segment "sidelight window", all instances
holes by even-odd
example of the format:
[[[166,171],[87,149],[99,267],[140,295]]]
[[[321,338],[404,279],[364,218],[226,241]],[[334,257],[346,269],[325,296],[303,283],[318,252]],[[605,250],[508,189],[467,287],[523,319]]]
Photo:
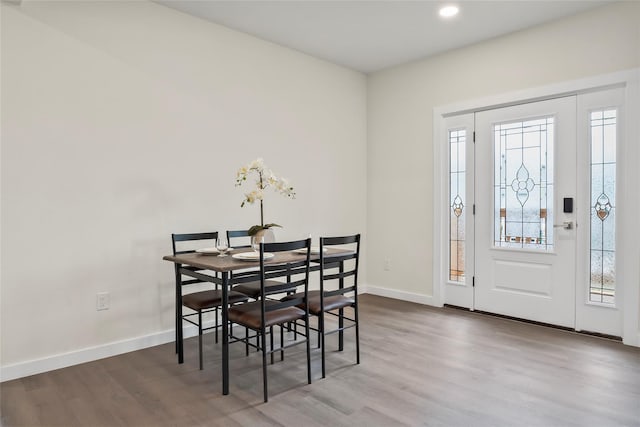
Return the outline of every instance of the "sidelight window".
[[[589,300],[593,302],[608,303],[612,305],[615,301],[615,286],[616,282],[615,265],[615,210],[616,174],[617,112],[614,108],[590,112],[591,173],[590,188],[591,201],[590,248],[590,285]]]
[[[450,235],[449,280],[459,282],[464,282],[465,270],[465,255],[464,251],[465,245],[465,218],[466,214],[465,197],[465,160],[466,138],[466,130],[449,131],[450,163],[450,189],[449,193],[450,205]]]

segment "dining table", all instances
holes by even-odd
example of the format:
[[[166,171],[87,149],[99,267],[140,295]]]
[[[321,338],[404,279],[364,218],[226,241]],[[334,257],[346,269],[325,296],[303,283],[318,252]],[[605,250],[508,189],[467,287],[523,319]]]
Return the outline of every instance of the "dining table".
[[[259,269],[260,264],[259,259],[240,259],[232,255],[254,252],[251,248],[232,249],[226,257],[213,253],[193,252],[164,256],[163,260],[175,263],[175,310],[176,340],[179,364],[184,362],[182,316],[182,301],[183,275],[205,282],[209,282],[220,286],[222,297],[221,313],[222,323],[222,395],[229,395],[229,364],[228,295],[231,287],[244,282],[259,280],[259,270],[253,275],[233,275],[234,272],[246,271],[250,269]],[[271,258],[265,260],[265,264],[278,264],[304,260],[307,252],[292,251],[279,253]],[[312,263],[309,271],[320,270],[319,262],[320,258],[319,250],[311,250],[310,259]],[[332,248],[325,249],[324,258],[338,257],[352,251]]]

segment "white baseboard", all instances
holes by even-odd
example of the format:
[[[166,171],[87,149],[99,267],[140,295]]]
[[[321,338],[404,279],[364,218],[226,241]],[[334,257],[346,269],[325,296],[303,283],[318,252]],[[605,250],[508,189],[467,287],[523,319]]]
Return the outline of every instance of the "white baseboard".
[[[50,356],[39,359],[22,362],[10,365],[0,366],[0,382],[8,381],[58,369],[89,362],[167,343],[174,341],[174,329],[156,333],[79,350]],[[365,293],[427,305],[434,305],[433,298],[434,297],[397,290],[365,285],[360,287],[360,293]],[[197,328],[191,324],[184,328],[185,339],[197,335]],[[209,322],[205,322],[205,327],[212,326]]]
[[[167,331],[110,343],[98,346],[86,348],[71,352],[4,366],[0,367],[0,382],[7,381],[67,367],[97,360],[167,343],[174,341],[175,333],[173,329]],[[191,324],[184,327],[184,337],[188,338],[197,335],[197,328]],[[213,320],[211,326],[205,321],[205,327],[212,326]]]
[[[433,296],[431,296],[392,289],[368,285],[360,286],[361,292],[384,297],[406,301],[431,306],[438,306],[435,302]]]
[[[7,381],[97,360],[167,343],[174,341],[174,329],[157,333],[83,349],[67,353],[55,355],[43,358],[0,367],[0,382]],[[369,294],[416,303],[432,306],[439,306],[433,303],[435,299],[431,296],[367,285],[359,286],[360,294]],[[184,328],[184,338],[196,336],[197,330],[196,326],[189,325]],[[625,344],[633,346],[640,346],[640,333],[635,342],[625,342]],[[212,326],[212,322],[206,322],[205,327]]]
[[[633,339],[627,339],[623,338],[623,344],[636,347],[640,347],[640,334],[639,332],[635,338],[635,342]]]

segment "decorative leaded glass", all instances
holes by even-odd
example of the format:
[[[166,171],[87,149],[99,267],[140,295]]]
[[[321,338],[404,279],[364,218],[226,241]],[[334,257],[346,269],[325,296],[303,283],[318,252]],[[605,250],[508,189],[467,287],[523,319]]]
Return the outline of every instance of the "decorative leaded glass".
[[[449,131],[450,159],[450,251],[449,263],[450,271],[449,277],[450,281],[464,282],[465,267],[464,260],[465,228],[465,158],[466,130]]]
[[[494,243],[495,247],[553,250],[553,157],[554,123],[553,116],[538,119],[498,124],[494,126]]]
[[[595,111],[590,114],[591,154],[591,193],[590,264],[590,285],[589,300],[594,302],[615,304],[615,193],[616,159],[616,139],[617,111],[612,109]]]

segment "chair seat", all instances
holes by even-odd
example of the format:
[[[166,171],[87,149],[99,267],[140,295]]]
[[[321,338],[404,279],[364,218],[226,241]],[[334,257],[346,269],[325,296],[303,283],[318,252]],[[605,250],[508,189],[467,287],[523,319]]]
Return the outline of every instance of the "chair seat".
[[[258,281],[254,281],[240,284],[233,287],[233,291],[239,292],[250,297],[257,300],[260,296],[261,291],[260,288],[261,284],[259,279]],[[278,281],[274,280],[265,280],[265,290],[268,295],[269,291],[269,288],[276,286],[282,286],[283,282]],[[295,290],[295,287],[291,289],[285,289],[281,292],[286,292],[289,290]]]
[[[229,320],[235,323],[246,326],[252,329],[259,329],[262,327],[261,316],[261,301],[256,301],[234,306],[229,308]],[[267,327],[293,321],[304,318],[305,312],[297,307],[288,307],[284,308],[265,312],[265,327]],[[265,306],[277,304],[276,301],[266,301]]]
[[[355,299],[341,295],[332,295],[324,298],[324,311],[330,311],[351,306],[355,303]],[[308,296],[309,312],[312,314],[317,315],[321,312],[320,295],[319,289],[314,291],[309,291]],[[301,298],[305,295],[301,293],[292,295],[287,296],[281,299],[286,300]]]
[[[184,295],[182,298],[183,305],[193,310],[198,311],[213,308],[222,305],[222,290],[207,290]],[[244,294],[238,292],[230,291],[228,297],[229,304],[235,304],[235,303],[247,301],[248,297]]]

